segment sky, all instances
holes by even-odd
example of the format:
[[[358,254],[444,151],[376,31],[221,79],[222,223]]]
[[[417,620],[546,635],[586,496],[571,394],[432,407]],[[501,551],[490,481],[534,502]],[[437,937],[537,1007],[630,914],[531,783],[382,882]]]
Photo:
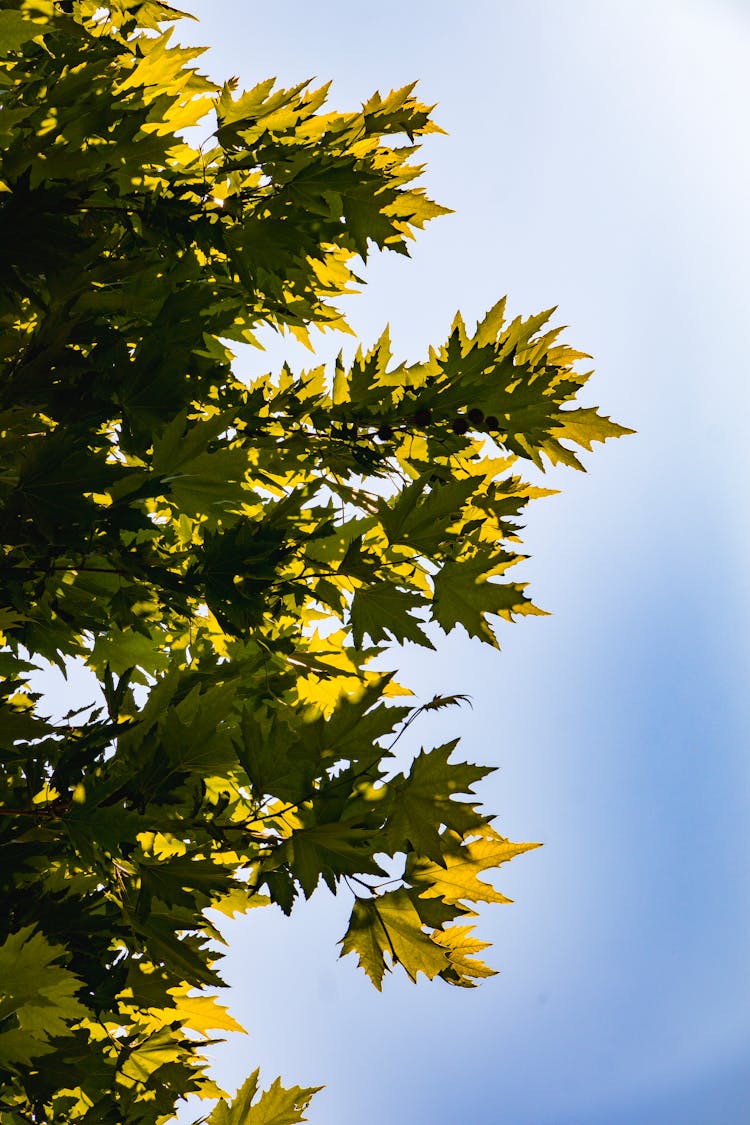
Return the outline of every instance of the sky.
[[[556,305],[569,342],[592,354],[596,372],[583,399],[638,432],[586,456],[587,475],[557,469],[547,477],[562,492],[531,507],[525,541],[532,558],[523,566],[536,601],[553,615],[500,626],[500,654],[458,635],[445,639],[436,655],[408,646],[391,660],[419,696],[468,691],[474,710],[437,715],[418,730],[427,746],[460,734],[466,758],[499,767],[480,792],[505,836],[545,843],[503,869],[495,883],[515,904],[483,910],[479,931],[494,943],[488,960],[502,973],[471,991],[391,977],[379,996],[350,958],[336,959],[351,903],[321,892],[287,919],[276,909],[257,910],[232,925],[224,974],[231,984],[230,1009],[251,1032],[216,1050],[216,1076],[231,1090],[258,1064],[265,1080],[327,1086],[310,1107],[312,1125],[378,1125],[386,1119],[418,1125],[740,1125],[750,1120],[750,847],[746,832],[750,777],[749,621],[746,423],[749,401],[745,331],[750,275],[748,103],[750,6],[740,0],[463,0],[385,0],[365,6],[337,0],[258,5],[241,0],[182,0],[201,22],[180,25],[180,40],[212,45],[203,65],[216,80],[238,74],[244,88],[274,74],[282,84],[333,79],[331,104],[342,109],[415,79],[448,134],[425,143],[427,190],[456,213],[430,225],[407,260],[393,254],[371,259],[367,290],[348,304],[349,320],[367,343],[389,322],[396,353],[413,361],[446,336],[457,307],[471,323],[506,292],[513,315]]]

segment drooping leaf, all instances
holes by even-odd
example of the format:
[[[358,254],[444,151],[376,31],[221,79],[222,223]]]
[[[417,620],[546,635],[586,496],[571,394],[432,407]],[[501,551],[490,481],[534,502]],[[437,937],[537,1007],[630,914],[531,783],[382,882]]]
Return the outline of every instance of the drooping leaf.
[[[421,920],[404,887],[369,899],[356,898],[348,928],[342,942],[341,956],[356,952],[360,965],[380,991],[385,971],[391,971],[393,965],[400,964],[413,982],[420,971],[431,979],[448,968],[446,953],[430,939],[423,929]]]
[[[315,889],[321,875],[334,891],[337,880],[344,875],[365,874],[382,875],[386,874],[373,857],[377,847],[371,831],[346,822],[334,822],[295,830],[292,835],[290,846],[292,854],[290,865],[306,896],[310,896]]]
[[[488,947],[488,943],[471,936],[475,927],[453,925],[433,934],[433,939],[447,950],[449,965],[440,973],[441,977],[449,983],[462,987],[475,987],[480,980],[497,974],[477,957],[477,953]]]

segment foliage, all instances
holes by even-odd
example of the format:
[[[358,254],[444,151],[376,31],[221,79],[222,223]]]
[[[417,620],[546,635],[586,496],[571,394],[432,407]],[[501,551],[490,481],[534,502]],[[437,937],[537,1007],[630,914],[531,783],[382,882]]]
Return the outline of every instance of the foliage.
[[[480,876],[527,848],[501,837],[472,795],[485,770],[454,761],[454,743],[421,753],[400,773],[394,767],[393,743],[423,708],[392,701],[410,694],[371,662],[394,641],[427,646],[456,626],[495,646],[494,619],[540,612],[508,572],[520,559],[518,517],[540,490],[516,475],[517,458],[580,466],[573,449],[626,431],[573,401],[587,378],[574,367],[581,357],[547,329],[549,313],[507,323],[501,301],[471,333],[457,315],[446,342],[417,365],[394,361],[387,334],[348,363],[239,379],[231,350],[268,325],[309,343],[311,328],[348,331],[335,299],[352,289],[372,247],[405,253],[414,232],[442,211],[417,185],[416,139],[437,128],[410,86],[343,114],[326,109],[326,88],[277,90],[271,80],[241,94],[234,79],[219,90],[192,66],[198,51],[171,45],[169,25],[181,14],[158,1],[0,0],[0,364],[0,642],[0,882],[0,1104],[3,1122],[86,1122],[138,1125],[167,1121],[185,1096],[223,1097],[206,1074],[204,1052],[214,1032],[240,1029],[212,993],[220,985],[215,918],[271,901],[287,913],[320,885],[354,890],[354,904],[342,951],[355,953],[376,987],[393,967],[464,987],[489,974],[468,923],[478,902],[508,901]],[[56,723],[42,714],[27,677],[39,658],[61,666],[78,658],[98,675],[103,700]],[[230,1103],[219,1099],[208,1122],[300,1122],[313,1091],[275,1085],[258,1099],[256,1073]],[[199,148],[181,138],[211,113],[216,127]]]

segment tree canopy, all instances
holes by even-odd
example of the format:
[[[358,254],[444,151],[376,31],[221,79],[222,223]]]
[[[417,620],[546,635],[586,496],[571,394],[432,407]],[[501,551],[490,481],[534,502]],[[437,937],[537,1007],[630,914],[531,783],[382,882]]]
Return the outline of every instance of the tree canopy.
[[[423,750],[399,771],[394,742],[423,711],[460,703],[458,695],[420,701],[372,661],[406,641],[428,647],[457,626],[496,648],[495,621],[540,612],[509,570],[522,559],[519,516],[545,490],[521,479],[518,461],[582,467],[574,450],[628,431],[577,400],[588,376],[545,313],[507,321],[502,300],[471,330],[457,314],[446,339],[417,364],[394,359],[387,334],[350,360],[239,378],[232,351],[269,326],[313,346],[315,330],[349,332],[337,299],[355,289],[374,248],[405,254],[416,231],[444,211],[419,187],[418,141],[438,128],[410,85],[343,113],[327,108],[327,88],[214,85],[193,66],[198,52],[169,38],[180,13],[163,3],[137,0],[0,0],[0,884],[0,1117],[5,1122],[166,1123],[190,1093],[213,1101],[210,1125],[300,1122],[315,1090],[274,1084],[260,1095],[256,1071],[232,1100],[209,1078],[205,1054],[216,1032],[240,1029],[220,1002],[216,919],[273,902],[287,914],[322,884],[353,897],[341,955],[353,953],[377,989],[392,969],[469,988],[490,974],[472,927],[477,903],[508,901],[483,876],[532,846],[507,841],[479,805],[473,787],[490,771],[457,759],[455,742]],[[38,661],[83,661],[100,682],[102,698],[56,722],[28,681]]]

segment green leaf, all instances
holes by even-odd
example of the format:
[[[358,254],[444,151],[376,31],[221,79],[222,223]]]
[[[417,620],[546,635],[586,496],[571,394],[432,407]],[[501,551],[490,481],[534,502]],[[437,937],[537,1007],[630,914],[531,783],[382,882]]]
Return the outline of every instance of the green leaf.
[[[423,930],[421,920],[404,887],[369,899],[356,898],[347,931],[341,942],[341,957],[353,952],[358,955],[359,963],[379,991],[382,987],[383,976],[394,964],[400,964],[411,980],[415,982],[419,971],[431,979],[446,970],[448,960],[445,951],[435,944]]]
[[[430,473],[401,491],[393,503],[382,501],[380,507],[382,525],[391,543],[404,543],[427,555],[433,553],[445,537],[447,527],[456,522],[456,515],[477,487],[476,477],[433,485],[430,491],[426,492]]]
[[[76,997],[84,982],[58,962],[70,960],[70,952],[62,945],[51,943],[32,926],[26,926],[10,935],[0,947],[0,1024],[12,1016],[17,1030],[0,1031],[0,1059],[9,1065],[28,1065],[32,1059],[49,1052],[48,1041],[53,1037],[73,1034],[70,1025],[88,1015],[88,1010]]]
[[[44,26],[24,18],[21,12],[10,9],[0,10],[0,53],[4,54],[8,52],[16,51],[28,41],[45,32]]]
[[[291,851],[290,865],[307,898],[313,893],[322,875],[331,889],[335,890],[337,881],[344,875],[371,874],[382,876],[386,874],[373,858],[373,853],[377,848],[371,831],[348,822],[334,822],[314,825],[308,828],[298,829],[293,832],[289,847]]]
[[[384,955],[390,948],[385,928],[378,914],[374,898],[356,897],[346,933],[340,943],[342,947],[340,957],[353,953],[358,954],[358,964],[367,974],[377,989],[381,990],[384,973],[390,969]]]
[[[510,620],[516,615],[543,614],[524,593],[527,584],[493,582],[488,579],[497,571],[493,562],[478,555],[474,558],[464,561],[447,560],[434,579],[433,617],[447,633],[460,623],[470,636],[475,636],[497,648],[497,641],[487,618],[487,614],[498,614]]]
[[[412,851],[442,863],[441,827],[448,828],[463,836],[471,830],[482,828],[486,822],[485,817],[476,811],[476,803],[454,800],[459,795],[472,793],[472,785],[493,771],[464,763],[451,765],[448,760],[459,740],[455,740],[428,752],[422,751],[413,762],[408,776],[399,775],[389,783],[390,810],[387,830],[390,847],[395,851]]]
[[[134,930],[148,950],[150,956],[158,958],[176,977],[196,987],[201,985],[220,986],[224,983],[219,975],[209,964],[209,956],[195,947],[195,942],[186,937],[181,938],[175,931],[175,926],[168,916],[159,917],[152,913],[146,920],[134,922]]]
[[[175,904],[195,907],[197,903],[196,895],[208,899],[232,889],[234,885],[231,870],[209,859],[189,858],[185,857],[154,863],[140,862],[138,866],[143,890],[151,896],[155,896],[168,905]]]
[[[293,724],[291,712],[278,711],[271,714],[268,718],[258,717],[245,706],[240,725],[241,741],[235,741],[238,756],[258,797],[272,795],[286,801],[299,801],[310,794],[315,776],[319,774],[320,754],[313,738],[309,736],[310,727],[301,728]]]
[[[129,630],[125,632],[112,627],[109,636],[100,636],[97,640],[87,663],[96,671],[109,667],[113,673],[119,676],[134,668],[138,668],[151,675],[166,670],[169,664],[169,657],[163,650],[160,639]]]
[[[330,764],[343,760],[354,762],[382,757],[385,752],[373,746],[377,740],[390,735],[410,712],[409,708],[387,705],[382,702],[385,691],[392,678],[389,674],[376,677],[355,695],[340,697],[330,717],[321,716],[303,727],[301,733],[309,746],[314,747],[319,759]]]
[[[322,1087],[303,1088],[299,1086],[284,1088],[277,1077],[271,1087],[256,1099],[260,1071],[256,1069],[241,1086],[231,1102],[222,1099],[214,1109],[207,1120],[207,1125],[295,1125],[306,1120],[305,1113],[312,1098]]]
[[[0,736],[0,750],[9,750],[13,742],[20,740],[31,740],[42,737],[54,729],[51,725],[40,718],[30,709],[14,706],[12,702],[0,701],[0,728],[3,732]]]
[[[412,610],[422,607],[422,599],[416,595],[402,590],[386,582],[358,589],[353,596],[350,614],[351,625],[355,646],[361,648],[364,636],[368,635],[374,644],[391,639],[401,642],[408,640],[427,648],[434,648],[421,623],[412,614]]]
[[[129,1052],[120,1069],[127,1079],[144,1084],[163,1065],[179,1061],[183,1053],[181,1043],[174,1038],[171,1029],[162,1029],[149,1036],[135,1048]]]

